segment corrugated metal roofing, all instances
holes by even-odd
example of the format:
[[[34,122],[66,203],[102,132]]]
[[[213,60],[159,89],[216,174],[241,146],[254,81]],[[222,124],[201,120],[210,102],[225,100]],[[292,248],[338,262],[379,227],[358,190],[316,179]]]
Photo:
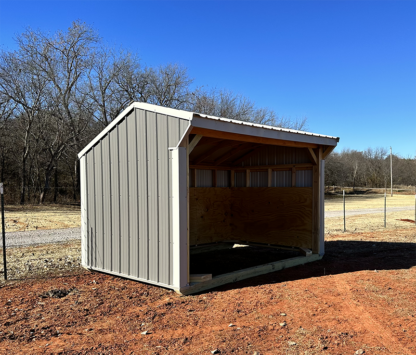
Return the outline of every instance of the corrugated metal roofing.
[[[335,139],[338,140],[339,138],[337,137],[319,134],[296,130],[279,127],[267,125],[263,125],[250,122],[235,120],[219,117],[202,114],[196,113],[193,114],[196,115],[200,117],[218,121],[227,122],[236,124],[240,125],[244,125],[252,127],[261,128],[265,129],[298,134],[318,137],[325,138]]]
[[[128,107],[115,119],[95,138],[78,154],[79,159],[88,151],[114,127],[121,120],[132,110],[135,108],[146,110],[165,115],[179,118],[190,121],[188,128],[190,128],[192,124],[192,120],[195,118],[200,118],[242,126],[264,129],[270,131],[284,132],[308,137],[313,137],[331,139],[339,141],[338,137],[324,135],[302,131],[295,130],[279,127],[264,125],[248,122],[213,116],[192,112],[159,106],[146,103],[141,103],[137,102],[132,104]]]

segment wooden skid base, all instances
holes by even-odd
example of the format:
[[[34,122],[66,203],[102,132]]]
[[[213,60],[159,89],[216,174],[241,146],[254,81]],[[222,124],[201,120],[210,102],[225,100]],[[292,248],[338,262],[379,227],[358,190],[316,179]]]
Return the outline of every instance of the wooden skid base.
[[[233,243],[215,243],[211,244],[208,244],[199,246],[191,247],[190,249],[190,253],[191,255],[214,251],[226,249],[232,249],[233,247]]]
[[[216,276],[210,280],[192,284],[180,289],[178,293],[183,295],[187,295],[199,292],[216,287],[229,283],[231,283],[268,273],[304,264],[322,259],[322,257],[318,254],[313,254],[309,256],[302,256],[296,257],[274,262],[240,270],[233,272]]]

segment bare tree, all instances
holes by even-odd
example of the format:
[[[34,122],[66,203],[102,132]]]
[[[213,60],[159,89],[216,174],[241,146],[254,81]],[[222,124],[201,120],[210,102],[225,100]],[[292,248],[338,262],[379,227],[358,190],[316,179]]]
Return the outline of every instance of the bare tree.
[[[24,55],[20,47],[19,51],[9,53],[1,52],[0,57],[0,90],[3,97],[13,103],[14,107],[13,113],[17,117],[20,128],[19,131],[21,134],[19,138],[22,144],[21,161],[21,194],[20,203],[24,205],[25,199],[26,175],[26,164],[30,151],[30,136],[32,127],[35,120],[44,106],[49,93],[46,80],[33,64],[30,57]]]
[[[92,28],[81,22],[77,21],[66,31],[59,31],[53,36],[49,36],[40,31],[34,31],[29,29],[17,38],[20,54],[24,57],[30,59],[30,63],[40,78],[48,83],[48,87],[50,91],[49,99],[53,101],[53,110],[49,109],[49,114],[41,117],[48,117],[47,123],[53,116],[57,121],[54,126],[59,128],[59,133],[65,127],[65,135],[71,137],[73,145],[79,150],[83,147],[82,139],[83,133],[89,125],[92,119],[91,109],[84,91],[81,90],[87,79],[87,75],[91,70],[94,59],[94,46],[99,42],[99,37]],[[54,158],[49,162],[46,170],[44,195],[47,190],[49,173],[56,162],[56,158],[65,150],[69,140],[62,140],[59,145],[58,152],[51,153]]]

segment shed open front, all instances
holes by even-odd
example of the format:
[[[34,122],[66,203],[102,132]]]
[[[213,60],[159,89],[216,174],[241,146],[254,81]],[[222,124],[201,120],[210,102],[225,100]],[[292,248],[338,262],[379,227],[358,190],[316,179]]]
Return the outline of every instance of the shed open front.
[[[320,259],[323,255],[323,229],[321,212],[323,193],[321,189],[323,160],[323,153],[332,149],[315,144],[276,140],[264,140],[258,137],[242,136],[211,130],[194,128],[189,136],[188,149],[188,164],[189,248],[189,286],[180,289],[182,293],[192,293],[242,279]],[[227,259],[232,259],[233,266],[226,268]],[[244,245],[253,249],[249,252],[241,249]],[[271,251],[267,255],[264,248]],[[249,263],[245,258],[253,258]]]
[[[323,254],[323,175],[324,159],[337,144],[338,138],[334,137],[238,121],[143,103],[132,103],[79,153],[81,184],[81,231],[82,265],[89,269],[173,289],[184,294],[194,293],[227,283],[319,259]],[[221,256],[222,249],[240,253],[231,270],[226,268],[224,261],[229,255]],[[259,263],[247,263],[253,256],[259,259]],[[263,253],[264,250],[284,251],[280,253]]]

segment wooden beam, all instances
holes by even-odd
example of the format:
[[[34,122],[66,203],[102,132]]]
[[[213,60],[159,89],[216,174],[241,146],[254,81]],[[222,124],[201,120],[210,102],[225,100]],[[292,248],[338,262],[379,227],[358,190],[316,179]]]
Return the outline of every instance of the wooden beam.
[[[192,169],[191,172],[191,186],[196,187],[197,187],[196,171],[198,169]]]
[[[314,149],[308,148],[306,148],[306,150],[308,154],[309,158],[314,165],[318,164],[317,163],[317,158],[313,150]]]
[[[258,151],[258,149],[262,148],[264,146],[262,145],[254,145],[250,150],[242,155],[232,162],[232,165],[236,165],[243,161],[243,160],[248,158],[250,157]]]
[[[246,187],[250,187],[250,171],[248,168],[246,171]]]
[[[246,145],[248,147],[252,145],[245,143],[241,143],[243,144],[239,144],[228,152],[223,155],[217,159],[214,163],[216,165],[218,165],[222,163],[228,159],[230,159],[242,150],[246,148],[243,147]]]
[[[308,143],[291,141],[276,139],[246,135],[213,130],[204,128],[193,127],[191,133],[194,134],[199,134],[208,137],[218,138],[237,141],[273,145],[302,148],[303,147],[317,148],[317,144]]]
[[[328,146],[325,150],[322,155],[322,159],[325,160],[328,155],[337,147],[333,146]]]
[[[185,295],[187,295],[199,292],[226,284],[238,281],[260,275],[269,273],[304,264],[322,259],[322,257],[317,254],[312,255],[307,257],[301,256],[265,264],[258,266],[252,267],[237,271],[216,276],[208,281],[193,284],[180,289],[178,293]]]
[[[293,168],[300,170],[310,170],[314,165],[310,163],[298,164],[290,164],[272,165],[268,165],[254,166],[244,167],[213,165],[194,164],[190,163],[190,168],[205,169],[211,170],[215,169],[220,170],[238,170],[240,171],[248,169],[253,170],[266,170],[270,169],[275,170],[290,170]]]
[[[188,155],[192,152],[195,147],[199,142],[202,138],[204,136],[200,135],[195,135],[191,142],[189,143],[188,148]]]
[[[272,187],[272,169],[269,168],[268,171],[268,187]]]
[[[262,243],[248,241],[232,240],[224,240],[224,243],[243,245],[248,246],[255,246],[267,248],[271,248],[285,250],[296,251],[300,249],[301,248],[287,246],[283,246],[279,245]]]
[[[294,167],[292,167],[291,172],[292,172],[291,179],[291,185],[292,187],[296,187],[296,168]]]
[[[310,249],[301,247],[300,249],[299,247],[300,252],[305,256],[309,256],[312,255],[312,251]]]
[[[217,187],[217,170],[215,169],[213,170],[212,171],[212,183],[213,187]]]
[[[230,173],[231,177],[231,181],[230,184],[231,186],[229,187],[235,187],[235,171],[233,170],[232,169]]]
[[[212,279],[212,274],[190,274],[190,281],[191,283],[195,283],[207,281]]]
[[[230,243],[224,243],[226,242],[222,243],[212,243],[199,246],[191,246],[190,249],[190,253],[191,255],[200,254],[202,253],[214,251],[226,249],[232,249],[234,244]]]
[[[232,147],[239,143],[228,141],[222,141],[221,143],[217,143],[214,147],[210,148],[208,151],[201,154],[197,157],[193,159],[192,160],[193,164],[199,164],[203,161],[207,159],[216,153],[217,151],[229,146]]]

